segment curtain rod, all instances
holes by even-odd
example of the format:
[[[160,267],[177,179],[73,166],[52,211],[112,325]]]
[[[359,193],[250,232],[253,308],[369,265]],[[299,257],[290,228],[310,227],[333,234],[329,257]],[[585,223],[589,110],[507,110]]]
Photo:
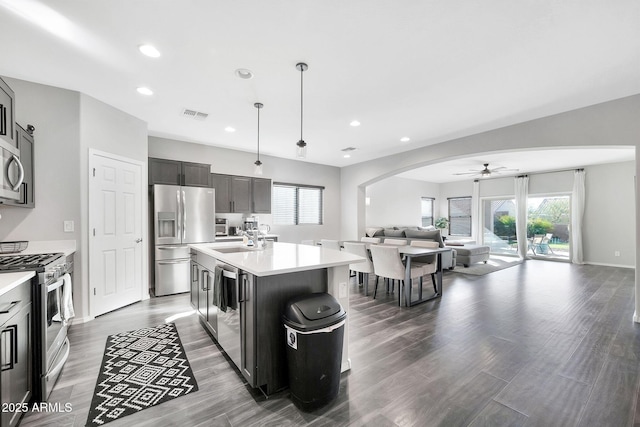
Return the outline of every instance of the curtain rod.
[[[472,181],[478,181],[478,182],[490,180],[507,178],[512,177],[523,177],[533,175],[537,175],[555,173],[563,172],[584,171],[584,168],[575,168],[571,169],[563,169],[553,170],[541,172],[534,172],[522,174],[492,177],[479,179],[475,179]]]

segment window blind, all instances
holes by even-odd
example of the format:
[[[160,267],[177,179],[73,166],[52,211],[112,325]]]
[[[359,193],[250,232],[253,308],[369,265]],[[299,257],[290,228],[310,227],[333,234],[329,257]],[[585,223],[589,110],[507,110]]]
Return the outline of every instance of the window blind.
[[[287,225],[294,225],[307,224],[318,225],[323,223],[323,187],[319,187],[281,183],[274,183],[273,188],[273,207],[272,212],[274,220],[274,224]]]

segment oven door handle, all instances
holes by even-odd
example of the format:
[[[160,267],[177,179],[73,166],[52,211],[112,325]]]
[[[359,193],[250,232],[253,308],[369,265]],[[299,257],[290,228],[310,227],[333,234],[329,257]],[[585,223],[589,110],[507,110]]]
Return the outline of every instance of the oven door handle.
[[[46,380],[48,380],[53,377],[54,377],[61,371],[69,356],[70,350],[70,344],[67,336],[62,346],[65,347],[65,352],[62,357],[56,365],[52,367],[50,371],[46,375]]]
[[[59,288],[64,285],[64,280],[61,279],[52,284],[47,286],[47,292],[51,292]]]

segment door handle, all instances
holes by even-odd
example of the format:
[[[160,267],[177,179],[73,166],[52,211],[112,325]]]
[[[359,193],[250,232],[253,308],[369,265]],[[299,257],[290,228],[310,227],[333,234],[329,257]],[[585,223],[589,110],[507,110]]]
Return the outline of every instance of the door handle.
[[[141,240],[143,239],[139,238],[135,240],[135,243],[139,243],[143,241]]]
[[[18,180],[15,184],[11,182],[10,183],[12,186],[12,191],[18,191],[24,179],[24,169],[19,159],[16,155],[13,155],[9,163],[14,162],[18,167],[19,171],[19,175]]]

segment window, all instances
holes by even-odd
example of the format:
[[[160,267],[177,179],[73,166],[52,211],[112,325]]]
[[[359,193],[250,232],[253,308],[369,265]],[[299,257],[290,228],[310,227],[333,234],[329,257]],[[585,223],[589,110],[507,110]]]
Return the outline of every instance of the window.
[[[433,220],[434,222],[433,216],[434,198],[422,197],[421,200],[421,210],[422,226],[425,227],[433,224]]]
[[[274,183],[273,188],[273,216],[274,224],[285,225],[295,225],[312,224],[319,225],[323,223],[323,195],[324,187],[309,186],[294,184],[278,183]]]
[[[471,216],[471,207],[472,201],[471,197],[463,197],[459,198],[451,198],[448,200],[449,204],[449,235],[471,236],[471,225],[472,221]]]

